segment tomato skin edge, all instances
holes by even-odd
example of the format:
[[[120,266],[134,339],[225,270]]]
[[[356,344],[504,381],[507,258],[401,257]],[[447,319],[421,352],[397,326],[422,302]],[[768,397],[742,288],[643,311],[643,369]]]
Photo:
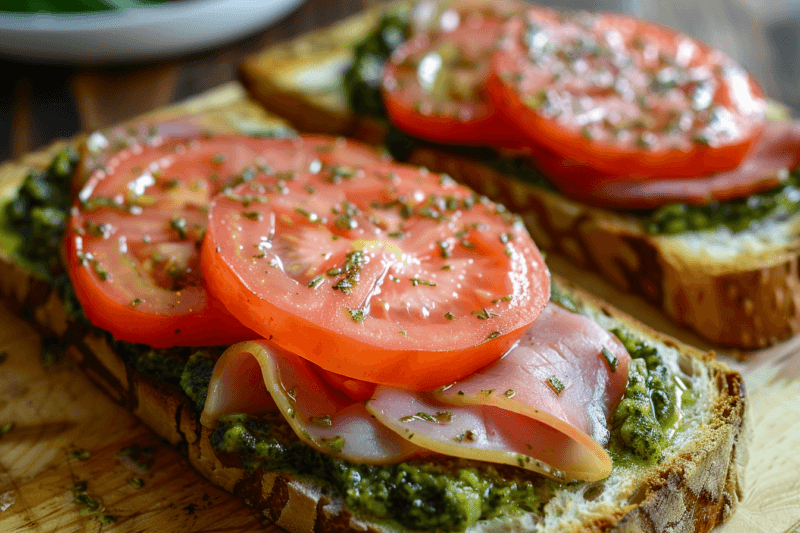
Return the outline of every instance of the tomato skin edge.
[[[221,346],[258,338],[257,334],[243,325],[224,308],[221,303],[212,298],[205,299],[203,311],[190,316],[158,315],[139,311],[132,307],[118,304],[98,289],[98,282],[89,265],[82,264],[78,257],[75,239],[68,228],[62,247],[62,253],[68,266],[68,273],[77,298],[88,320],[95,326],[111,333],[115,339],[128,342],[146,344],[155,348],[166,348],[176,346]],[[197,287],[192,290],[203,290]]]
[[[382,90],[385,108],[391,123],[404,133],[427,141],[448,144],[475,146],[504,146],[514,143],[516,136],[509,137],[505,133],[508,129],[504,119],[494,112],[489,113],[476,120],[461,123],[457,118],[441,116],[427,116],[410,110],[396,99],[392,97],[390,91]]]
[[[617,150],[609,145],[598,143],[594,146],[578,135],[571,134],[559,128],[556,123],[541,117],[521,101],[511,88],[506,85],[494,70],[487,83],[488,90],[496,104],[496,108],[514,128],[520,131],[526,142],[535,149],[544,149],[563,159],[576,162],[593,170],[587,177],[625,176],[632,180],[662,179],[677,178],[682,179],[701,178],[713,173],[728,171],[739,165],[751,151],[764,129],[764,125],[754,126],[752,135],[744,138],[741,142],[729,144],[723,147],[700,146],[691,151],[673,150],[651,153],[621,149]],[[547,144],[542,143],[541,138],[548,138]]]

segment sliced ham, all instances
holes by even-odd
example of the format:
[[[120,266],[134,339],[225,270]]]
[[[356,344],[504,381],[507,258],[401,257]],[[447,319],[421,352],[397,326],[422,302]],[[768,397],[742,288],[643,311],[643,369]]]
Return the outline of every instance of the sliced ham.
[[[224,352],[214,368],[201,421],[206,427],[214,427],[221,414],[232,412],[259,414],[277,406],[300,440],[320,452],[358,463],[378,464],[395,463],[415,455],[424,454],[423,450],[380,424],[368,414],[363,404],[352,400],[333,388],[316,373],[313,365],[301,358],[279,350],[264,341],[249,341],[234,345]],[[262,392],[253,392],[254,387]]]
[[[605,478],[611,471],[611,460],[602,446],[608,439],[607,420],[624,393],[630,357],[617,338],[610,334],[589,318],[569,312],[551,302],[515,348],[502,359],[463,381],[430,393],[416,393],[383,387],[378,388],[367,407],[382,423],[419,445],[443,454],[514,465],[566,480],[594,481]]]
[[[611,176],[595,179],[597,171],[583,165],[559,158],[543,151],[538,151],[532,155],[535,164],[555,185],[565,195],[589,204],[604,207],[627,209],[650,209],[672,203],[686,203],[694,205],[704,205],[716,201],[724,201],[745,197],[777,187],[787,179],[790,171],[800,165],[800,122],[768,124],[752,151],[738,168],[733,170],[702,177],[675,179],[635,179]],[[587,179],[593,183],[590,187],[586,187]]]
[[[379,385],[365,405],[334,388],[330,376],[323,377],[315,366],[304,359],[279,350],[262,341],[241,343],[226,350],[214,370],[201,423],[213,428],[219,416],[227,412],[257,413],[278,407],[301,440],[319,451],[360,463],[393,463],[412,456],[433,453],[517,466],[560,480],[596,481],[609,476],[612,462],[602,445],[608,440],[607,421],[625,391],[630,357],[618,339],[590,319],[550,303],[512,351],[497,362],[466,379],[445,388],[424,392]]]
[[[448,403],[464,405],[491,405],[543,420],[563,431],[570,431],[569,425],[604,445],[608,439],[607,420],[625,392],[630,356],[617,337],[605,330],[594,321],[582,315],[571,312],[550,302],[535,323],[524,335],[516,346],[499,361],[466,379],[435,393],[437,398]],[[602,354],[604,347],[610,352],[612,364]],[[564,387],[557,393],[558,382]]]
[[[429,393],[409,391],[382,386],[376,390],[374,398],[367,403],[368,410],[382,423],[415,444],[435,452],[445,455],[489,462],[513,465],[564,481],[576,480],[593,481],[607,477],[611,470],[611,462],[603,448],[583,434],[573,431],[568,435],[539,420],[507,410],[487,405],[459,406],[438,401]]]

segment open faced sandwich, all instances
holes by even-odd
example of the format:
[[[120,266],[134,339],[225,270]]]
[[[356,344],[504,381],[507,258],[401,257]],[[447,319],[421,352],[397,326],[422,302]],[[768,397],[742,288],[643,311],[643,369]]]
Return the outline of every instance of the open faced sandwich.
[[[3,178],[21,183],[16,196],[3,205],[8,246],[2,261],[5,296],[86,367],[89,376],[164,438],[182,449],[199,472],[290,531],[707,531],[730,515],[739,501],[747,438],[744,388],[740,375],[706,355],[665,337],[550,275],[542,255],[517,215],[442,174],[392,162],[373,148],[339,138],[297,135],[266,120],[256,106],[244,100],[218,105],[204,98],[53,150],[48,161],[23,173],[19,164],[4,165]]]

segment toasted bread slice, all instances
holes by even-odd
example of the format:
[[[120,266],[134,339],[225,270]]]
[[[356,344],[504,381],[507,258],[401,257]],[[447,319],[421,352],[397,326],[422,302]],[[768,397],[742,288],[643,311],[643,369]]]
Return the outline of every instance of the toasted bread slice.
[[[617,464],[608,480],[592,484],[562,486],[552,493],[540,512],[498,518],[476,523],[474,531],[707,531],[730,516],[742,494],[742,476],[749,434],[742,376],[707,355],[657,333],[559,279],[558,286],[571,297],[579,309],[607,328],[622,327],[655,346],[688,387],[694,400],[685,404],[683,423],[657,465]],[[133,368],[128,355],[116,354],[108,334],[69,316],[57,290],[49,282],[35,277],[14,257],[13,243],[6,242],[0,252],[0,289],[4,298],[48,336],[57,336],[65,342],[67,352],[108,396],[126,407],[163,438],[182,449],[196,469],[211,482],[234,494],[284,528],[291,532],[383,531],[397,527],[371,522],[368,517],[353,515],[339,498],[313,480],[297,478],[286,472],[253,471],[226,466],[217,458],[209,440],[210,430],[201,426],[197,409],[181,388]],[[268,128],[281,125],[243,97],[239,88],[233,84],[203,97],[147,115],[136,122],[163,120],[190,113],[213,131],[247,130],[258,125]],[[0,166],[0,182],[7,197],[12,194],[29,168],[45,168],[55,152],[65,145],[62,141],[41,152]],[[128,344],[126,350],[148,350]],[[66,142],[76,148],[78,140]]]
[[[552,251],[579,268],[595,270],[622,289],[639,295],[655,305],[676,321],[691,328],[715,345],[739,348],[765,347],[800,332],[800,283],[798,279],[798,255],[800,247],[800,215],[780,222],[766,224],[755,230],[733,233],[726,228],[703,232],[691,232],[674,235],[651,235],[643,230],[640,218],[631,213],[595,208],[509,176],[478,158],[424,142],[414,147],[408,157],[409,162],[448,174],[523,216],[535,241],[543,250]],[[269,110],[284,117],[301,131],[335,133],[378,144],[383,142],[386,126],[375,118],[355,115],[347,106],[342,78],[352,58],[352,45],[372,29],[382,10],[407,11],[411,2],[405,1],[377,7],[329,28],[264,51],[246,59],[241,68],[241,79],[252,95]]]

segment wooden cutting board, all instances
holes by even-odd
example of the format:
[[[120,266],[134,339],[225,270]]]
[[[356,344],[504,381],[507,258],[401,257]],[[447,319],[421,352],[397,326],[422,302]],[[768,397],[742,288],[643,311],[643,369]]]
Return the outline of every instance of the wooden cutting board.
[[[13,428],[0,438],[0,530],[26,533],[58,531],[160,531],[167,532],[279,530],[236,499],[211,485],[194,472],[180,454],[154,436],[130,414],[94,388],[75,365],[66,361],[46,368],[40,362],[41,340],[35,331],[0,304],[0,353],[7,354],[0,366],[0,427],[13,422]],[[800,336],[775,347],[751,354],[746,363],[728,354],[719,356],[743,373],[748,388],[750,424],[753,434],[746,474],[744,501],[720,532],[786,532],[800,529],[800,422]],[[551,268],[648,323],[687,342],[703,347],[705,343],[666,320],[658,311],[637,298],[622,294],[597,277],[552,258],[548,258]],[[227,103],[242,98],[241,87],[231,84],[184,105],[184,109],[199,109],[209,102]],[[80,513],[87,508],[76,503],[71,486],[84,481],[86,494],[103,508],[95,513]],[[134,445],[151,449],[135,461],[118,453]],[[0,195],[8,195],[12,184],[3,182],[0,171]],[[104,526],[96,518],[105,514],[117,520]],[[26,158],[28,162],[48,159],[45,153]],[[137,476],[145,485],[138,489],[130,483]],[[0,169],[7,171],[15,165],[6,165]]]

